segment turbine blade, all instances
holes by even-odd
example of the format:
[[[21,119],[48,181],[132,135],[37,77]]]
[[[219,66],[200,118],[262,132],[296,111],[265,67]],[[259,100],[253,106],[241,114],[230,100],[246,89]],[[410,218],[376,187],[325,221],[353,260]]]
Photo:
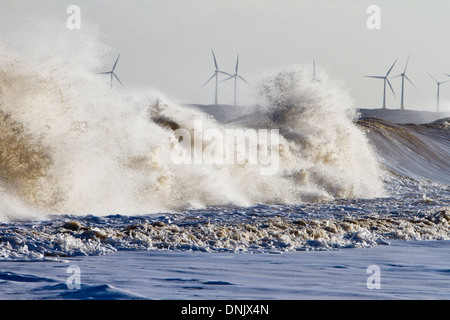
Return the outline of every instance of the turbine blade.
[[[233,75],[231,75],[231,76],[219,82],[220,83],[224,82],[233,78],[237,76]]]
[[[386,80],[394,96],[395,97],[396,97],[395,93],[391,84],[389,80],[387,78]]]
[[[218,70],[217,72],[220,73],[230,76],[232,76],[232,75],[226,72]]]
[[[364,76],[370,78],[382,79],[386,78],[383,76]]]
[[[119,54],[116,60],[112,69],[112,72],[115,70],[117,63],[120,57],[120,54]]]
[[[123,88],[123,85],[118,77],[114,72],[113,74],[116,79],[120,84]]]
[[[216,73],[215,73],[201,86],[203,87],[204,86],[216,76]]]
[[[239,53],[237,56],[236,67],[235,72],[237,75],[238,71],[239,57]]]
[[[108,71],[110,72],[106,72],[96,73],[99,74],[109,74],[112,72]]]
[[[417,89],[417,87],[405,74],[405,78]]]
[[[211,48],[213,57],[216,70],[218,70],[217,60],[216,59],[214,51],[213,51]]]
[[[410,56],[411,53],[409,53],[405,67],[404,72],[405,73],[406,73],[407,67],[409,62]]]
[[[249,82],[248,82],[242,77],[238,75],[236,76],[241,79],[243,81],[249,85],[250,85]]]
[[[395,76],[389,78],[391,79],[401,77],[405,75],[403,74],[402,74]]]
[[[431,74],[427,72],[427,73],[432,79],[438,83],[438,79],[437,81]]]
[[[396,59],[395,61],[391,67],[388,71],[386,75],[386,77],[389,75],[397,61]]]

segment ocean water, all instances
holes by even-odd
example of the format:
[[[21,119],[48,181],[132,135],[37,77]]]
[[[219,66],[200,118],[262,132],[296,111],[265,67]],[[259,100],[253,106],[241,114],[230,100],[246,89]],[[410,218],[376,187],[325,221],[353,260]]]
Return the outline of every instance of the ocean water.
[[[449,278],[448,259],[449,241],[411,241],[405,242],[397,240],[389,246],[377,246],[361,249],[343,249],[330,251],[290,252],[279,254],[249,254],[209,253],[185,251],[120,251],[113,255],[72,257],[62,261],[17,261],[12,264],[6,261],[0,261],[1,300],[44,299],[114,300],[118,299],[135,300],[182,300],[178,310],[165,310],[176,314],[181,314],[181,307],[187,306],[190,300],[218,300],[224,304],[236,300],[263,300],[383,299],[449,299]],[[374,289],[366,284],[371,274],[368,269],[372,265],[380,268],[380,289]],[[74,266],[80,269],[80,288],[68,289],[73,283],[70,279]],[[269,314],[278,314],[273,309]]]
[[[158,260],[167,266],[196,258],[211,269],[220,261],[235,261],[256,270],[269,264],[273,272],[286,272],[278,263],[293,266],[304,257],[331,268],[329,259],[340,259],[349,252],[354,265],[361,269],[366,261],[360,255],[362,251],[391,254],[397,248],[412,260],[405,262],[415,274],[425,275],[412,262],[426,250],[428,242],[438,256],[437,274],[446,279],[444,251],[450,239],[450,120],[443,117],[427,123],[397,123],[386,110],[377,118],[369,117],[356,108],[341,84],[320,70],[322,82],[313,82],[306,68],[297,66],[265,72],[255,89],[255,105],[249,107],[181,105],[152,90],[113,88],[94,70],[106,49],[90,37],[57,42],[50,56],[44,47],[34,51],[1,49],[0,61],[0,273],[3,298],[131,298],[183,298],[177,284],[202,290],[215,286],[231,290],[196,296],[200,298],[306,298],[322,295],[326,285],[317,293],[283,291],[267,294],[268,287],[247,295],[237,294],[243,290],[222,276],[216,283],[201,273],[189,278],[168,275],[165,282],[141,282],[142,288],[132,287],[129,295],[118,289],[111,279],[94,272],[84,289],[93,294],[67,292],[65,283],[54,279],[55,270],[67,268],[67,262],[80,264],[84,270],[111,264],[144,266]],[[254,134],[224,145],[204,135],[207,130],[219,135],[229,130],[255,131],[276,129],[280,136],[263,146]],[[230,163],[207,162],[205,154],[217,154],[219,146],[225,153],[232,150]],[[267,147],[265,162],[253,163],[251,155],[242,145],[258,146],[259,153]],[[184,154],[201,162],[176,163],[174,154]],[[28,283],[30,291],[20,293],[15,285],[21,282]],[[445,287],[439,287],[433,297],[446,297]],[[352,297],[350,287],[341,291],[342,297]],[[276,169],[265,175],[261,170],[269,166]],[[295,273],[281,275],[305,280]],[[158,288],[165,288],[164,295],[156,296]],[[106,282],[96,287],[95,277]],[[361,292],[355,298],[372,297]],[[324,256],[304,251],[327,252]],[[404,292],[387,297],[406,297]],[[234,269],[228,269],[223,274],[231,276]],[[123,270],[120,277],[133,277]],[[45,277],[46,266],[54,266]],[[30,274],[29,265],[37,268]]]

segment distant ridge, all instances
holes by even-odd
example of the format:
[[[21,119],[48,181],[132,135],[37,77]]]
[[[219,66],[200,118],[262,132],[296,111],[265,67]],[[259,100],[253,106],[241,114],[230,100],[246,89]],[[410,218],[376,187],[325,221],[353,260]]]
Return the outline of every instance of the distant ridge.
[[[396,123],[403,124],[411,123],[420,124],[430,123],[441,119],[450,117],[450,112],[438,112],[411,110],[389,109],[372,109],[358,108],[360,115],[359,119],[370,118],[376,118]],[[218,121],[224,123],[228,122],[249,114],[257,113],[260,106],[256,105],[235,106],[226,104],[215,105],[189,104],[185,104],[185,105],[202,111],[211,115]]]
[[[220,104],[216,105],[212,104],[205,105],[201,104],[184,104],[185,106],[200,110],[212,116],[217,121],[222,123],[226,123],[234,120],[246,115],[254,113],[258,113],[258,109],[261,108],[259,105],[239,105],[237,106],[225,104]]]
[[[438,112],[424,111],[410,110],[388,109],[359,109],[360,114],[360,119],[367,118],[376,118],[396,123],[405,124],[421,124],[430,123],[441,119],[450,117],[450,112]]]

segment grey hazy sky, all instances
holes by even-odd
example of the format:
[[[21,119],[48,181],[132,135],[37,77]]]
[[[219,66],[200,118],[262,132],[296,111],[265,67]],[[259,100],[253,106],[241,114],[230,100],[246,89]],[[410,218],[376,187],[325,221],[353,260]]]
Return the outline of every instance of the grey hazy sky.
[[[106,68],[113,63],[117,54],[121,52],[121,59],[116,72],[126,86],[151,87],[163,92],[175,101],[194,103],[213,103],[213,84],[200,88],[213,72],[211,48],[215,50],[220,69],[233,73],[237,53],[240,53],[240,74],[251,82],[261,70],[279,68],[296,64],[312,67],[313,59],[335,79],[341,80],[358,106],[373,108],[382,106],[382,80],[364,78],[365,75],[383,75],[394,61],[399,59],[391,75],[402,73],[409,51],[411,56],[407,74],[420,90],[406,84],[406,106],[411,109],[434,110],[435,106],[436,85],[426,72],[431,72],[438,80],[450,79],[443,74],[450,73],[450,42],[447,37],[450,30],[450,0],[391,0],[387,1],[345,0],[119,0],[47,0],[43,1],[5,0],[0,5],[1,11],[21,14],[21,9],[35,8],[53,15],[64,24],[68,16],[66,10],[71,3],[80,6],[82,20],[98,26],[112,50],[104,64],[99,69]],[[373,3],[381,7],[381,30],[370,30],[366,27],[367,7]],[[388,108],[400,108],[401,78],[391,79],[397,97],[387,94]],[[450,82],[441,87],[441,109],[450,111]],[[232,82],[221,85],[220,103],[232,103]],[[239,85],[240,90],[248,90],[243,83]]]

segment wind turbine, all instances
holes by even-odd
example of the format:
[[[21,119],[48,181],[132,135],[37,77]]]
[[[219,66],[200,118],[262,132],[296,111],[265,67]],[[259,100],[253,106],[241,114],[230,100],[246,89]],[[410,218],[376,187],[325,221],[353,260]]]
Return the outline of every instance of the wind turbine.
[[[316,66],[315,59],[313,59],[313,76],[312,81],[315,82],[320,82],[318,83],[322,82],[316,78]]]
[[[440,92],[440,85],[444,83],[449,82],[450,80],[448,80],[440,82],[434,78],[431,74],[427,72],[430,77],[436,82],[437,86],[437,112],[439,112],[439,108]],[[448,76],[450,76],[449,74]]]
[[[236,106],[237,102],[237,82],[238,78],[243,81],[249,85],[250,85],[244,78],[239,75],[238,74],[239,59],[239,55],[238,53],[237,58],[235,72],[235,74],[231,75],[227,78],[226,79],[221,81],[222,82],[229,80],[233,78],[234,78],[234,106]]]
[[[115,69],[118,61],[120,57],[120,54],[119,54],[115,62],[111,71],[98,73],[99,74],[110,74],[111,87],[112,89],[113,81],[113,77],[115,77],[120,84],[122,86],[123,86],[120,80],[116,74],[114,72]]]
[[[410,56],[409,54],[408,56],[404,71],[399,75],[392,77],[393,78],[402,77],[402,83],[401,100],[401,110],[405,110],[404,105],[404,89],[405,77],[417,90],[417,88],[411,80],[406,76],[406,72]]]
[[[386,109],[386,83],[388,84],[395,98],[395,93],[389,80],[388,77],[393,68],[397,61],[396,59],[395,61],[388,71],[385,76],[366,76],[366,77],[379,79],[383,79],[384,81],[383,101],[383,109]]]
[[[213,60],[214,58],[215,69],[214,73],[202,86],[202,87],[204,86],[215,77],[215,105],[218,105],[218,79],[219,73],[225,74],[226,75],[231,76],[231,74],[219,70],[218,67],[217,61],[213,50],[212,49]]]

